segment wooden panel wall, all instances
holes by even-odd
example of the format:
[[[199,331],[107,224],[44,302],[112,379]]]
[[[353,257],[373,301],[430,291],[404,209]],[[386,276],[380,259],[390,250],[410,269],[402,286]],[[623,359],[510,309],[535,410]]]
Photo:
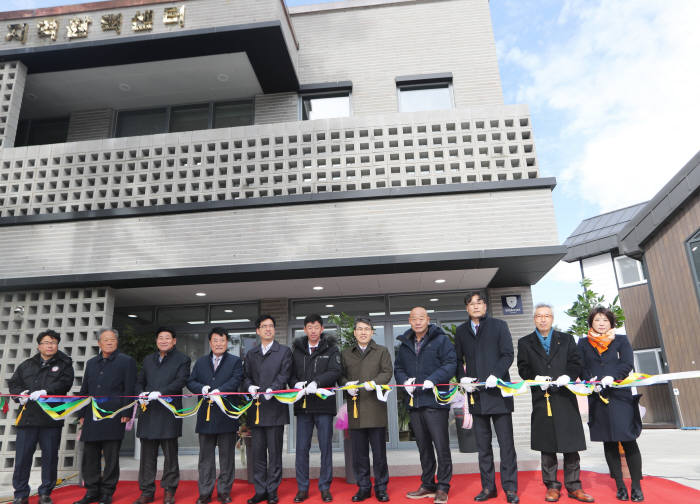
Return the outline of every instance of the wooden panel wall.
[[[672,402],[673,400],[667,384],[658,384],[651,386],[638,388],[637,392],[643,395],[639,403],[647,409],[645,415],[642,420],[644,425],[657,424],[675,424],[675,419]]]
[[[656,236],[645,246],[645,256],[668,364],[671,372],[687,371],[700,369],[700,306],[696,292],[685,241],[700,228],[700,193],[697,193],[681,207],[673,218],[657,232]],[[681,421],[683,426],[700,426],[700,379],[677,381],[672,384],[680,391],[678,398],[681,411]]]
[[[627,335],[634,349],[658,348],[660,345],[657,328],[654,316],[648,284],[643,284],[619,289],[619,296],[621,305],[625,315],[625,327]]]

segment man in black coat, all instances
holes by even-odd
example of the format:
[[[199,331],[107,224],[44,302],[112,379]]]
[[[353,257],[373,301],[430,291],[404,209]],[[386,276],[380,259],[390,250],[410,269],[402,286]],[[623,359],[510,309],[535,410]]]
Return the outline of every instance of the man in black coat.
[[[291,377],[292,355],[290,348],[274,341],[275,331],[275,320],[271,315],[259,315],[256,321],[256,332],[261,342],[246,353],[244,364],[244,388],[255,398],[255,403],[248,412],[248,424],[251,428],[253,457],[255,466],[254,477],[255,495],[248,500],[248,504],[254,504],[267,500],[269,504],[275,504],[279,502],[277,491],[282,479],[282,457],[284,425],[289,423],[289,407],[275,398],[268,392],[286,389]],[[259,391],[263,391],[264,398],[260,397]]]
[[[119,451],[124,435],[125,425],[132,415],[132,409],[125,410],[113,418],[97,421],[93,420],[92,410],[89,406],[80,410],[78,416],[82,428],[80,439],[83,443],[83,455],[81,467],[82,476],[86,490],[85,496],[73,504],[87,504],[95,502],[102,504],[110,504],[119,478]],[[134,396],[137,368],[135,360],[118,350],[118,331],[112,328],[103,328],[98,331],[99,354],[87,361],[79,395],[105,399],[98,404],[102,410],[115,411],[133,401],[129,396]],[[104,468],[101,467],[101,457],[104,457]]]
[[[52,504],[51,493],[56,484],[57,476],[58,453],[64,420],[54,420],[45,413],[37,403],[38,397],[48,395],[66,395],[73,385],[74,375],[71,357],[58,350],[60,335],[51,329],[39,333],[37,337],[38,353],[21,363],[8,381],[10,394],[26,396],[14,399],[22,405],[21,417],[16,429],[15,460],[13,477],[14,497],[14,504],[27,504],[30,492],[29,480],[34,454],[38,443],[41,450],[41,476],[42,482],[38,489],[40,504]]]
[[[334,387],[341,375],[340,353],[335,340],[323,334],[323,320],[319,314],[311,314],[304,319],[304,331],[306,336],[295,339],[292,349],[293,362],[290,383],[295,383],[294,389],[304,389],[305,397],[294,404],[294,413],[297,419],[296,440],[296,456],[295,463],[298,492],[293,502],[302,502],[308,498],[309,482],[309,454],[314,426],[317,430],[317,436],[321,453],[320,475],[318,484],[323,502],[333,501],[330,491],[333,465],[332,456],[333,418],[337,411],[335,397],[321,399],[315,395],[317,388]]]
[[[513,409],[513,398],[503,396],[497,386],[497,380],[510,381],[509,369],[514,359],[514,351],[510,332],[507,325],[504,321],[487,316],[487,304],[479,292],[473,292],[464,297],[469,320],[457,328],[455,340],[457,360],[457,373],[461,383],[468,394],[469,409],[472,414],[481,476],[482,490],[473,500],[484,501],[496,497],[495,474],[491,441],[492,437],[491,423],[493,423],[500,449],[501,461],[500,465],[501,481],[508,503],[518,503],[517,488],[517,460],[513,437],[512,415]],[[474,382],[485,382],[485,388],[481,390],[475,389]]]
[[[394,371],[397,383],[405,384],[407,393],[413,397],[412,404],[408,397],[411,426],[415,436],[420,456],[422,472],[421,485],[418,490],[406,493],[409,499],[434,498],[435,504],[443,504],[447,502],[452,474],[452,462],[450,449],[448,424],[450,405],[436,401],[433,389],[435,385],[448,383],[455,375],[457,361],[454,346],[440,327],[430,323],[430,318],[424,307],[414,307],[409,314],[409,322],[412,327],[397,339],[401,342],[396,352]],[[450,387],[442,386],[440,391],[447,391]],[[437,454],[437,484],[435,480],[436,473],[436,452]],[[423,385],[416,390],[415,383]]]
[[[158,351],[145,357],[142,369],[137,378],[136,391],[140,396],[139,402],[147,409],[139,408],[137,435],[141,441],[139,475],[139,485],[142,493],[134,504],[147,504],[154,500],[159,445],[164,455],[164,463],[160,485],[164,490],[164,504],[174,504],[176,490],[179,482],[178,439],[182,434],[182,419],[175,417],[170,410],[157,401],[161,395],[181,395],[190,373],[191,358],[175,349],[176,335],[173,329],[162,327],[156,330],[156,344]],[[172,397],[170,404],[177,409],[182,409],[182,397]]]
[[[557,479],[557,453],[564,453],[564,482],[569,497],[584,502],[594,502],[593,498],[582,490],[580,478],[580,460],[578,452],[586,449],[585,437],[576,396],[564,386],[580,374],[582,359],[572,335],[552,330],[553,312],[550,305],[538,304],[534,313],[535,331],[518,340],[517,364],[520,377],[524,380],[547,381],[546,385],[530,388],[533,407],[531,418],[531,449],[541,452],[541,468],[543,481],[546,487],[545,502],[559,501],[562,484]]]
[[[231,492],[235,474],[235,446],[238,427],[238,420],[229,417],[222,412],[219,406],[212,402],[211,397],[220,392],[237,392],[241,384],[243,373],[242,361],[239,357],[228,352],[228,335],[226,329],[219,327],[213,327],[209,334],[210,353],[197,359],[187,384],[188,389],[194,394],[202,394],[205,400],[198,412],[195,432],[199,434],[199,496],[196,504],[205,504],[210,502],[214,488],[217,483],[216,473],[215,448],[219,447],[219,473],[217,491],[217,498],[223,504],[232,503]],[[222,400],[229,409],[234,401],[232,395],[222,395]]]

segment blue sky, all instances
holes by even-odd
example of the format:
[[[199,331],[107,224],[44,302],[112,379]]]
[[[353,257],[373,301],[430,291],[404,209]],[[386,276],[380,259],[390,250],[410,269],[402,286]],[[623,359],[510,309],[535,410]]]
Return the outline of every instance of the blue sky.
[[[533,124],[540,176],[557,176],[558,185],[553,194],[560,242],[564,240],[583,218],[650,199],[700,148],[697,120],[700,115],[700,64],[700,31],[696,27],[700,14],[700,2],[692,0],[490,0],[490,5],[505,103],[524,103],[529,105]],[[557,325],[566,329],[570,322],[562,313],[577,296],[580,272],[577,266],[560,263],[532,289],[535,300],[554,304]],[[68,0],[3,0],[1,9],[8,10],[79,3]],[[330,1],[286,0],[290,6]],[[533,232],[538,232],[537,223],[532,223]]]

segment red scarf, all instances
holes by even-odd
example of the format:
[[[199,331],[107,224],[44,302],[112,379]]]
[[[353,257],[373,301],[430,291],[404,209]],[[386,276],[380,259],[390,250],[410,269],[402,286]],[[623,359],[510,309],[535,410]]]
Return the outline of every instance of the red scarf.
[[[606,332],[602,334],[598,333],[591,328],[590,327],[588,334],[588,341],[598,352],[600,354],[604,353],[608,348],[608,347],[615,337],[615,329],[613,328]]]

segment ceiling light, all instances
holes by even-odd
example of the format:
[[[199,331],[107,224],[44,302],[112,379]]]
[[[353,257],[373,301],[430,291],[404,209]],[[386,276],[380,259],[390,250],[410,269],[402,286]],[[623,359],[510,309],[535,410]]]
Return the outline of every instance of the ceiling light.
[[[226,82],[229,80],[230,76],[224,73],[219,73],[216,78],[220,82]]]
[[[444,279],[436,279],[434,282],[438,284],[442,284],[446,282],[446,280]]]
[[[127,83],[120,83],[119,86],[118,86],[121,91],[126,92],[130,91],[131,89],[131,85]]]
[[[135,314],[128,314],[127,316],[130,318],[137,318],[139,317]]]
[[[320,291],[324,289],[324,287],[322,286],[315,286],[314,285],[313,290]]]
[[[328,308],[333,308],[336,306],[333,304],[326,304],[325,307]]]
[[[231,309],[225,309],[224,312],[227,313],[233,313],[233,310]]]
[[[199,297],[203,297],[207,295],[205,292],[196,292],[195,295]]]
[[[205,321],[188,321],[187,323],[191,325],[200,325],[205,323]]]
[[[432,298],[428,301],[432,302],[436,302],[439,301],[439,298]]]
[[[211,323],[239,323],[250,322],[250,320],[248,319],[223,319],[221,320],[212,320]]]
[[[26,98],[33,101],[37,99],[37,95],[33,93],[29,93],[25,94],[25,96]]]

